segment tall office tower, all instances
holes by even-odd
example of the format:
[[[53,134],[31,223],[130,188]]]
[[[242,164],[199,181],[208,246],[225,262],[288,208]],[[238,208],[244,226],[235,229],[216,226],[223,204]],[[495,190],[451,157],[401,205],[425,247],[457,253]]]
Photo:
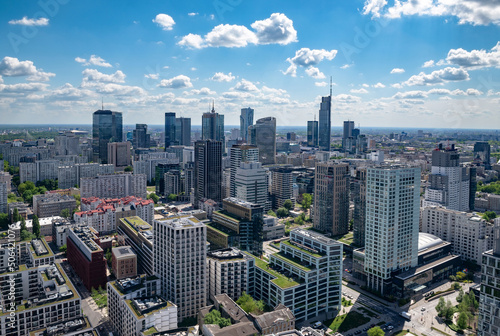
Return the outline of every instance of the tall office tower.
[[[92,140],[93,144],[93,150],[94,162],[107,163],[108,155],[108,142],[123,142],[123,129],[122,112],[115,112],[108,110],[98,110],[93,113],[93,136]]]
[[[257,147],[252,145],[233,145],[229,150],[230,162],[231,166],[230,173],[230,197],[235,197],[235,179],[236,171],[240,166],[241,162],[259,162],[259,151]]]
[[[295,204],[295,200],[293,196],[293,180],[292,169],[288,168],[276,168],[271,171],[271,185],[272,207],[276,209],[282,207],[285,201],[289,199]]]
[[[307,145],[310,147],[318,147],[318,121],[314,120],[315,121],[308,121],[307,124]]]
[[[490,144],[487,142],[476,142],[474,145],[474,162],[485,167],[486,171],[491,169],[490,156]]]
[[[112,164],[116,167],[125,167],[131,165],[132,161],[131,160],[131,145],[128,141],[126,142],[112,142],[108,143],[108,164]]]
[[[331,145],[331,103],[332,95],[330,89],[330,96],[322,97],[322,101],[320,105],[319,116],[319,149],[323,151],[330,151]]]
[[[258,147],[259,151],[259,160],[263,165],[276,163],[276,119],[273,117],[265,117],[267,118],[262,118],[256,121],[254,125],[249,126],[248,131],[248,142],[253,145]]]
[[[191,118],[179,117],[180,118],[176,118],[176,124],[175,128],[176,130],[175,136],[176,142],[178,145],[189,146],[191,145]]]
[[[432,152],[432,161],[431,174],[429,174],[429,181],[430,185],[425,192],[425,198],[423,202],[423,206],[442,206],[452,210],[465,211],[469,211],[470,178],[465,167],[460,167],[459,160],[459,156],[453,144],[447,148],[443,148],[443,144],[439,144],[438,148]]]
[[[346,139],[353,136],[353,134],[352,134],[355,127],[354,122],[355,121],[344,121],[343,124],[343,135],[342,139]]]
[[[205,224],[193,217],[184,216],[154,221],[153,232],[153,253],[155,274],[161,279],[161,292],[164,298],[173,302],[178,306],[178,322],[197,315],[199,309],[207,305],[207,270],[206,266],[207,246],[207,230]]]
[[[344,121],[343,127],[342,146],[343,150],[344,148],[344,152],[351,153],[355,153],[356,149],[357,141],[360,134],[360,130],[357,128],[355,128],[354,121]]]
[[[479,302],[478,324],[477,335],[480,336],[496,336],[500,335],[500,291],[497,287],[500,282],[500,222],[497,218],[495,224],[493,238],[494,240],[493,249],[482,254],[481,287]]]
[[[212,106],[211,112],[203,113],[202,118],[202,140],[213,140],[218,141],[225,142],[224,127],[224,115],[215,112],[214,106]]]
[[[367,169],[366,196],[366,205],[365,262],[364,269],[367,276],[367,286],[385,295],[390,291],[392,273],[417,266],[418,260],[418,243],[420,196],[420,168],[404,166],[387,166]]]
[[[195,203],[194,205],[197,209],[199,201],[203,199],[211,199],[217,202],[222,202],[222,141],[206,140],[202,140],[195,142],[195,172],[194,176],[195,186],[195,195],[194,193]]]
[[[165,149],[171,146],[176,144],[176,116],[174,112],[166,112],[165,115],[165,145]]]
[[[358,168],[355,172],[355,176],[351,180],[351,194],[354,205],[353,222],[353,241],[354,245],[361,247],[365,246],[365,229],[366,207],[366,168]]]
[[[252,125],[253,125],[254,111],[254,109],[248,108],[243,108],[241,109],[240,120],[240,135],[242,139],[244,142],[248,142],[248,127]]]
[[[313,224],[314,228],[334,236],[348,233],[349,211],[349,168],[348,164],[335,164],[332,162],[316,163],[315,177],[314,206],[314,220]]]
[[[147,132],[147,124],[136,124],[136,128],[133,131],[133,145],[134,149],[143,148],[149,148],[150,146],[150,136]]]
[[[269,210],[268,179],[266,170],[262,168],[262,164],[259,162],[242,162],[239,168],[236,169],[234,181],[231,185],[234,185],[234,196],[231,196],[242,200],[260,205],[266,210]]]

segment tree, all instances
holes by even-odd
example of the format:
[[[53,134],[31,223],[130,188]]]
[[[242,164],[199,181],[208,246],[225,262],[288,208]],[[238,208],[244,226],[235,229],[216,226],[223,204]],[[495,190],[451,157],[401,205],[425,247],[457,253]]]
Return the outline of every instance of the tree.
[[[0,230],[7,230],[10,223],[8,214],[4,213],[0,213]]]
[[[258,301],[255,301],[250,295],[245,292],[244,291],[242,295],[236,302],[245,312],[250,313],[261,314],[264,310],[265,306],[262,300]]]
[[[462,329],[462,330],[467,328],[468,322],[468,320],[467,313],[463,312],[462,311],[459,315],[457,322],[457,324],[458,328]]]
[[[60,216],[64,218],[70,218],[71,214],[69,209],[63,209],[61,212]]]
[[[385,334],[385,333],[379,326],[375,326],[367,331],[368,336],[384,336]]]
[[[288,216],[289,215],[289,211],[286,208],[282,207],[278,209],[277,209],[276,213],[278,218],[283,218]]]
[[[205,316],[204,321],[205,324],[217,324],[221,328],[232,325],[231,324],[231,320],[228,318],[223,318],[218,310],[214,309]]]
[[[452,286],[453,289],[456,290],[460,290],[461,288],[460,284],[458,282],[454,282]]]
[[[63,245],[59,248],[59,250],[60,252],[65,253],[66,253],[67,249],[67,245],[65,244]]]
[[[18,208],[15,208],[13,212],[12,219],[14,224],[15,223],[17,222],[20,221],[20,217],[19,213]]]
[[[126,172],[133,172],[133,167],[132,166],[128,166],[123,170]]]
[[[287,209],[287,210],[291,210],[293,208],[293,204],[291,200],[287,200],[283,203],[283,207]]]
[[[158,203],[159,199],[160,198],[156,195],[157,194],[153,192],[149,194],[147,198],[150,199],[152,199],[154,203]]]
[[[464,294],[463,290],[461,289],[460,289],[456,299],[458,303],[462,302]]]
[[[309,209],[312,203],[312,195],[307,193],[304,193],[302,196],[302,208],[305,210]]]
[[[110,268],[112,264],[112,255],[111,248],[106,251],[105,259],[106,257],[108,265]]]
[[[167,198],[169,202],[175,202],[177,199],[177,195],[175,194],[169,194]]]
[[[38,217],[35,215],[34,214],[32,220],[32,224],[33,234],[38,238],[40,238],[40,229],[41,229]]]
[[[274,217],[277,217],[276,213],[274,211],[270,210],[267,212],[267,215]]]
[[[497,216],[495,212],[493,211],[487,211],[483,214],[482,218],[488,221],[490,221],[496,218]]]
[[[440,317],[444,316],[444,310],[446,306],[446,305],[445,301],[443,297],[441,297],[440,296],[439,301],[435,308],[437,312]]]
[[[455,311],[453,306],[450,300],[447,300],[446,303],[444,314],[446,320],[451,320]]]

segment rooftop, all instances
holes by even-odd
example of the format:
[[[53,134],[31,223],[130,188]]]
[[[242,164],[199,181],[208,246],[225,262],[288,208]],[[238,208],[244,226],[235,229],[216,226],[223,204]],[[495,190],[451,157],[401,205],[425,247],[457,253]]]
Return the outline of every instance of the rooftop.
[[[112,249],[112,252],[115,258],[120,258],[136,256],[136,255],[133,251],[130,246],[121,246]]]
[[[244,259],[245,255],[239,250],[235,248],[224,248],[226,249],[215,250],[217,251],[208,252],[207,257],[224,260]]]
[[[174,228],[187,228],[197,226],[201,226],[205,225],[196,218],[191,216],[175,216],[164,219],[157,220],[155,220],[161,224],[164,224],[170,226]]]
[[[125,300],[127,304],[135,314],[138,319],[144,318],[148,314],[150,314],[166,308],[174,306],[174,304],[169,301],[164,300],[164,299],[158,296],[154,296],[147,298],[137,298],[129,300]]]
[[[80,227],[76,227],[69,229],[77,236],[79,240],[89,248],[92,253],[102,251],[102,248],[92,239],[96,239],[97,237],[93,231],[94,230],[89,227],[81,226]]]
[[[271,268],[271,266],[265,261],[247,252],[243,252],[255,260],[255,266],[275,277],[275,279],[271,280],[274,284],[283,289],[295,286],[301,284],[292,278],[290,278],[279,272]]]

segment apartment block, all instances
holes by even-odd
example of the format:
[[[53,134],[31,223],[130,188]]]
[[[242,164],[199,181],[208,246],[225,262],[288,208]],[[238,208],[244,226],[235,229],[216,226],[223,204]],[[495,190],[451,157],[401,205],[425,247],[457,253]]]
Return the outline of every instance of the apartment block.
[[[152,224],[154,216],[154,202],[151,200],[133,196],[129,196],[121,198],[116,198],[108,199],[95,197],[83,198],[81,200],[81,207],[82,211],[98,210],[107,206],[111,206],[117,211],[117,223],[120,218],[133,216],[137,216],[149,223]],[[132,215],[123,215],[120,213],[127,213],[132,210]]]
[[[137,216],[120,218],[117,230],[118,234],[124,237],[126,244],[130,246],[137,256],[138,270],[139,273],[145,273],[148,275],[154,275],[153,262],[153,235],[152,226]]]
[[[271,206],[275,209],[282,207],[286,200],[291,200],[293,204],[295,204],[295,200],[293,196],[293,177],[291,168],[276,168],[271,170],[271,175],[272,179],[270,187],[273,205]]]
[[[75,187],[80,185],[80,178],[88,178],[95,177],[99,175],[112,174],[114,173],[114,165],[110,164],[88,163],[79,163],[81,164],[65,165],[60,165],[58,168],[58,187],[62,189],[66,189]]]
[[[137,276],[137,256],[132,250],[130,246],[120,246],[112,249],[112,268],[115,275],[117,279],[129,278]]]
[[[3,171],[4,166],[0,166],[0,183],[6,183],[7,185],[7,192],[10,193],[11,191],[12,179],[12,175],[10,175],[10,173]],[[4,160],[0,160],[0,165],[3,161]]]
[[[154,152],[146,154],[139,154],[139,161],[133,161],[134,174],[145,174],[149,183],[154,177],[155,179],[156,166],[161,163],[166,164],[179,165],[179,160],[174,153],[162,152]]]
[[[8,186],[7,182],[0,182],[0,213],[7,213],[8,209]]]
[[[122,173],[124,174],[101,175],[91,178],[80,178],[80,190],[82,198],[93,197],[91,196],[102,198],[120,198],[128,196],[133,196],[140,197],[145,199],[147,195],[146,188],[146,176],[141,174],[132,174]]]
[[[20,176],[20,182],[22,183],[27,181],[31,181],[35,183],[47,179],[58,179],[58,166],[60,165],[60,161],[56,160],[37,160],[32,162],[20,162],[19,166],[20,170],[19,172]]]
[[[66,195],[62,195],[55,193],[46,193],[48,194],[33,195],[33,210],[34,214],[40,218],[56,216],[60,216],[62,211],[65,209],[69,210],[70,215],[76,207],[76,200],[74,197]]]
[[[128,142],[111,142],[107,144],[108,148],[107,149],[108,160],[108,164],[112,164],[116,167],[123,167],[131,165],[131,143],[127,141]]]

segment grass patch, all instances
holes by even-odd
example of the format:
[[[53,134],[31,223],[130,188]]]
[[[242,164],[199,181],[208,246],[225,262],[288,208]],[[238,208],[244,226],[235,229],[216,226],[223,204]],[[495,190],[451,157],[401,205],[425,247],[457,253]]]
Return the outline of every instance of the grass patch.
[[[431,327],[431,329],[436,331],[446,336],[451,336],[451,335],[438,329],[434,327]]]
[[[359,310],[364,311],[362,312],[371,317],[374,317],[378,315],[379,314],[374,313],[371,311],[363,307],[360,307]]]
[[[100,288],[99,290],[93,289],[92,288],[91,295],[92,299],[93,299],[98,307],[99,308],[101,309],[107,306],[107,292],[104,290]]]
[[[336,318],[325,321],[325,325],[329,327],[332,331],[337,332],[344,332],[352,329],[367,323],[371,320],[362,314],[354,311],[349,312],[349,313],[337,316]]]

